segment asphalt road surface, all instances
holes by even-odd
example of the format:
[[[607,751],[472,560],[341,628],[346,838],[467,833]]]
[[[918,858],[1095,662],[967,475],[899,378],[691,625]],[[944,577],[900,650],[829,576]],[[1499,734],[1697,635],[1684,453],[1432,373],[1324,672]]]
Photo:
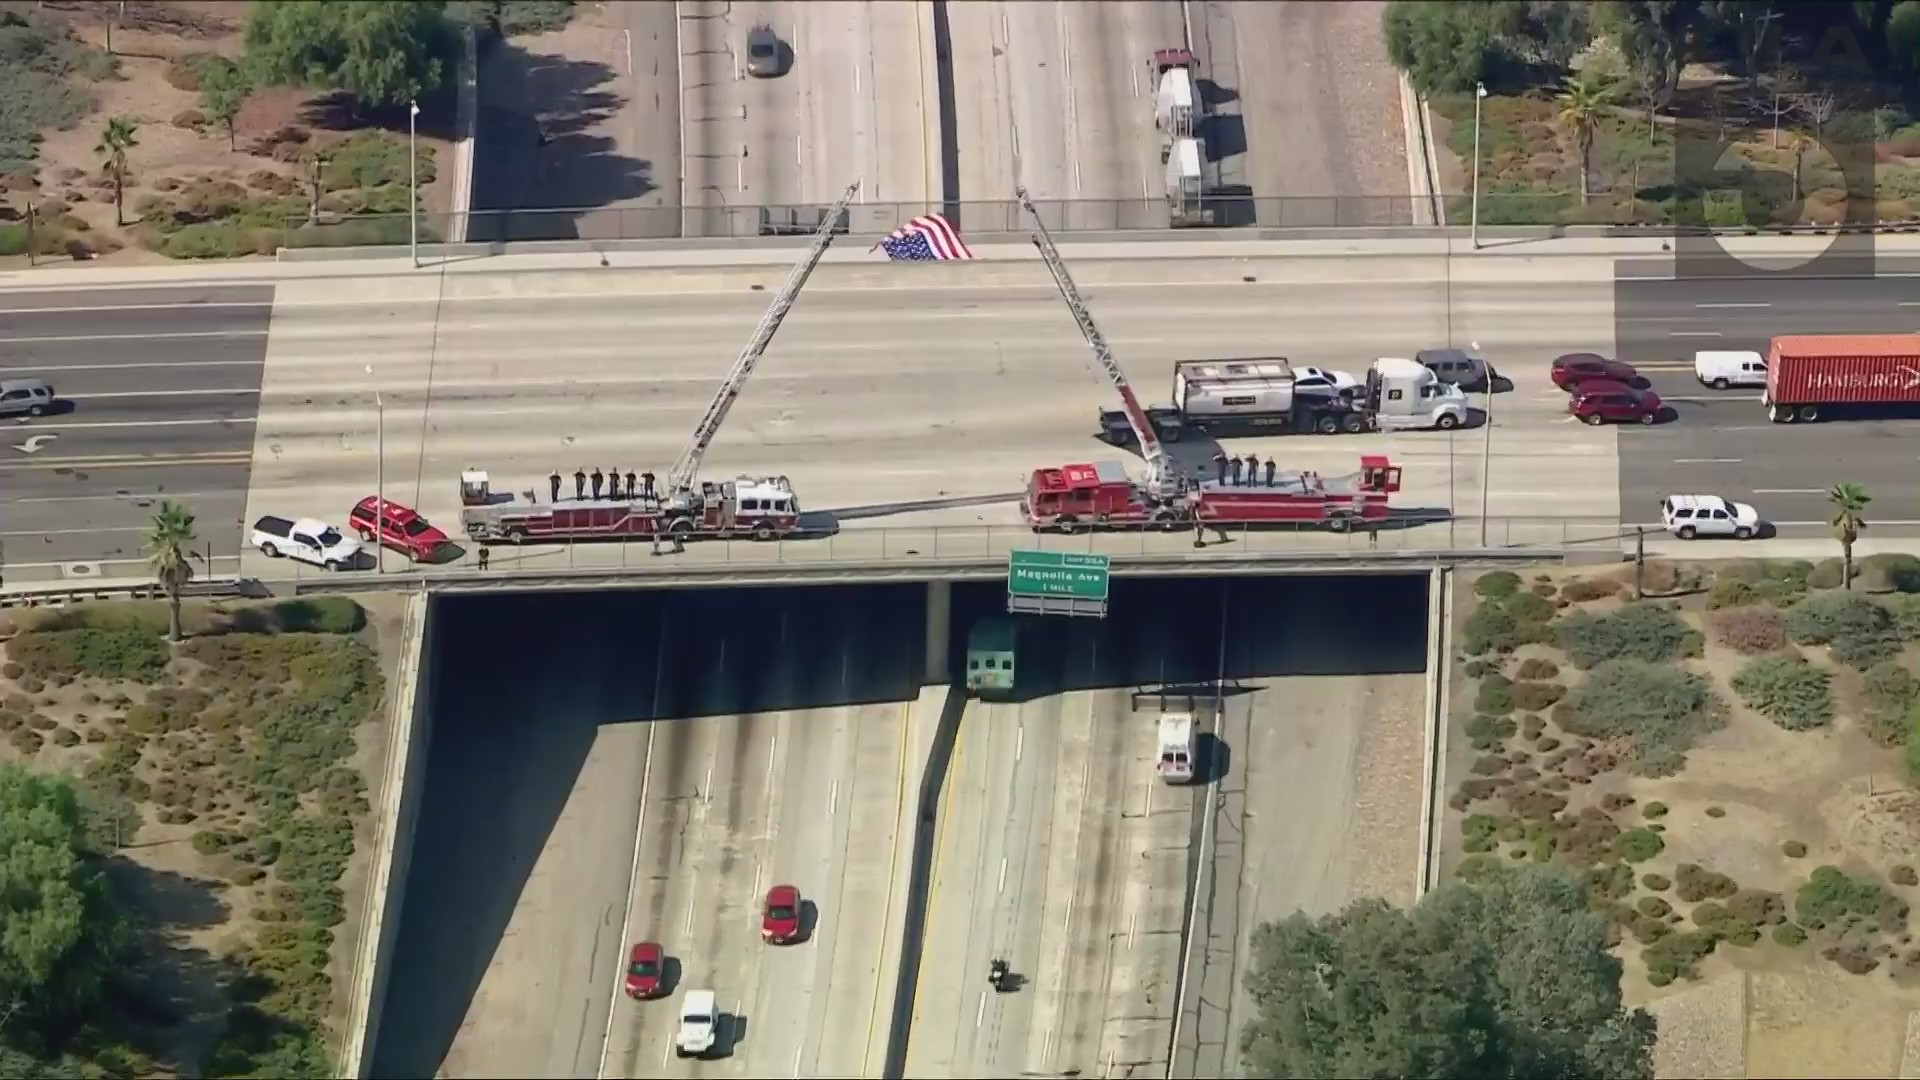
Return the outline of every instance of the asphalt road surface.
[[[440,655],[421,813],[372,1074],[453,1076],[862,1075],[868,1019],[887,1020],[879,928],[886,924],[896,802],[901,790],[902,704],[915,699],[923,657],[922,586],[839,591],[672,592],[440,601]],[[683,993],[713,988],[728,1016],[721,1056],[709,1062],[676,1062],[668,1044]],[[808,901],[809,941],[777,950],[760,945],[758,899],[777,877],[798,886]],[[616,995],[627,946],[643,937],[667,946],[672,997],[642,1004]]]
[[[244,510],[273,289],[266,288],[173,288],[15,293],[0,297],[0,377],[31,376],[46,379],[71,407],[44,418],[6,418],[6,437],[0,449],[0,537],[9,581],[143,574],[142,533],[163,498],[184,501],[198,517],[201,548],[215,573],[236,573],[240,522]]]
[[[1920,325],[1920,302],[1912,277],[1821,281],[1620,282],[1614,291],[1622,329],[1618,343],[1621,358],[1646,368],[1656,387],[1679,413],[1676,423],[1619,433],[1622,516],[1627,522],[1657,524],[1659,499],[1671,493],[1712,493],[1752,503],[1788,537],[1826,534],[1826,490],[1842,481],[1860,483],[1874,496],[1875,524],[1888,531],[1920,528],[1920,419],[1844,419],[1810,425],[1777,425],[1768,421],[1755,388],[1716,391],[1700,384],[1692,373],[1692,354],[1699,350],[1748,350],[1766,353],[1770,337],[1781,334],[1910,332]]]
[[[862,181],[853,231],[888,231],[936,203],[940,143],[928,3],[858,3],[833,0],[799,5],[752,1],[733,3],[701,2],[680,5],[686,169],[684,205],[704,209],[688,215],[688,235],[755,235],[761,207],[822,209],[834,203],[851,181]],[[746,37],[759,24],[772,28],[782,43],[787,69],[777,77],[753,77],[747,70]]]

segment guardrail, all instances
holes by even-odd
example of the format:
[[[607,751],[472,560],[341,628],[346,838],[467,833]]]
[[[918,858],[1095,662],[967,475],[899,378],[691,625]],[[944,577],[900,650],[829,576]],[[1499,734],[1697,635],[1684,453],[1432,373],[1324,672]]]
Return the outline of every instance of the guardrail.
[[[364,571],[331,572],[286,559],[283,573],[251,575],[301,584],[372,577],[464,580],[488,575],[572,573],[576,572],[712,576],[756,568],[829,569],[835,566],[883,566],[898,570],[984,560],[1002,566],[1014,549],[1100,553],[1114,557],[1220,555],[1334,557],[1391,552],[1521,549],[1556,550],[1621,542],[1632,535],[1611,518],[1488,518],[1434,520],[1408,516],[1376,528],[1339,533],[1309,527],[1291,528],[1246,524],[1207,525],[1197,553],[1192,529],[1148,529],[1070,534],[1036,533],[1022,526],[953,526],[850,528],[829,534],[764,541],[694,537],[677,552],[671,542],[646,540],[458,547],[437,563],[407,564],[397,552],[386,552],[386,573],[372,574],[372,555],[364,555]]]
[[[484,244],[583,240],[598,241],[805,235],[818,225],[827,205],[714,205],[706,206],[519,208],[419,215],[421,241],[464,236],[466,242]],[[1796,208],[1782,210],[1778,219],[1769,213],[1749,214],[1740,207],[1680,215],[1646,202],[1620,202],[1598,192],[1588,204],[1568,194],[1482,193],[1479,217],[1481,228],[1508,226],[1600,227],[1638,232],[1767,233],[1854,231],[1920,232],[1920,221],[1904,218],[1847,224],[1802,222]],[[1214,227],[1288,230],[1401,229],[1433,226],[1405,195],[1279,196],[1204,196],[1196,204]],[[882,236],[915,217],[942,212],[968,236],[1026,233],[1032,227],[1017,201],[961,202],[859,202],[848,209],[842,231],[857,235]],[[1158,199],[1053,200],[1035,204],[1050,231],[1068,233],[1170,230],[1168,204]],[[288,220],[282,241],[287,248],[340,247],[406,242],[409,220],[407,214],[361,215]],[[1471,195],[1435,194],[1441,225],[1466,226],[1471,216]]]

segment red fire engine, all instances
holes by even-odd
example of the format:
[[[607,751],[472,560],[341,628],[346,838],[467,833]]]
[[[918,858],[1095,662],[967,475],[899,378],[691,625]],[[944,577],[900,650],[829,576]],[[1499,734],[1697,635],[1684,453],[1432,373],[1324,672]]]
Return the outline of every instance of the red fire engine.
[[[1144,486],[1135,482],[1118,461],[1037,469],[1030,478],[1022,509],[1032,529],[1071,532],[1095,528],[1118,528],[1156,524],[1168,529],[1198,519],[1209,524],[1248,523],[1317,523],[1340,532],[1357,523],[1384,521],[1390,514],[1389,496],[1400,489],[1401,469],[1383,456],[1363,455],[1358,473],[1333,478],[1309,471],[1276,471],[1270,480],[1250,476],[1246,483],[1188,482],[1172,498],[1157,498]]]
[[[565,541],[600,538],[661,536],[770,539],[800,532],[800,508],[787,477],[742,477],[720,482],[696,480],[700,465],[727,415],[814,268],[830,246],[860,183],[851,184],[814,232],[809,249],[793,269],[708,406],[660,492],[655,491],[650,473],[644,490],[636,491],[631,472],[623,495],[616,475],[613,489],[602,499],[599,473],[594,476],[593,498],[559,499],[559,476],[552,476],[552,501],[542,504],[531,489],[522,496],[492,490],[487,472],[469,469],[461,475],[462,518],[468,536],[478,542]]]
[[[1257,481],[1250,469],[1245,482],[1194,481],[1176,474],[1152,423],[1081,298],[1024,186],[1016,194],[1034,223],[1033,240],[1107,380],[1119,394],[1125,414],[1148,467],[1146,482],[1135,482],[1118,461],[1038,469],[1031,474],[1022,503],[1023,514],[1034,531],[1073,531],[1158,524],[1168,528],[1197,520],[1212,524],[1273,522],[1318,523],[1337,531],[1390,516],[1389,496],[1400,489],[1402,470],[1383,456],[1365,455],[1357,474],[1331,478],[1313,472],[1286,470]]]

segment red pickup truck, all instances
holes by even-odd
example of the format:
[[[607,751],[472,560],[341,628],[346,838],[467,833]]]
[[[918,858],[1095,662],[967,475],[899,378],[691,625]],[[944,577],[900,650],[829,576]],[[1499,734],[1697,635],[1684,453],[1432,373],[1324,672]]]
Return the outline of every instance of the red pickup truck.
[[[374,543],[378,533],[378,543],[403,552],[414,562],[431,561],[448,541],[447,535],[429,522],[415,510],[389,500],[382,500],[370,495],[359,501],[350,512],[349,523],[365,543]]]

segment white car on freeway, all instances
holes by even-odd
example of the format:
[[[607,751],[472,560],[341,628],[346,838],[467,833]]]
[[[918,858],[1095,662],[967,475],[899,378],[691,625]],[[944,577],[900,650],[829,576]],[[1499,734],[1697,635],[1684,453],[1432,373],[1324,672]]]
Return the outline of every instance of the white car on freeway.
[[[680,1024],[675,1038],[674,1048],[677,1057],[702,1057],[714,1051],[717,1043],[720,1018],[715,991],[710,990],[693,990],[686,993],[681,1010]]]
[[[354,568],[362,549],[361,543],[338,528],[319,520],[310,518],[290,519],[269,515],[254,522],[250,537],[251,544],[270,558],[287,557],[332,571]]]
[[[1351,374],[1343,371],[1324,369],[1312,366],[1299,366],[1294,368],[1294,386],[1298,389],[1323,389],[1342,394],[1355,390],[1359,387],[1359,380]]]
[[[1700,537],[1728,537],[1744,541],[1760,534],[1762,522],[1754,506],[1711,495],[1670,495],[1661,502],[1662,523],[1666,530],[1683,540],[1690,540]]]

